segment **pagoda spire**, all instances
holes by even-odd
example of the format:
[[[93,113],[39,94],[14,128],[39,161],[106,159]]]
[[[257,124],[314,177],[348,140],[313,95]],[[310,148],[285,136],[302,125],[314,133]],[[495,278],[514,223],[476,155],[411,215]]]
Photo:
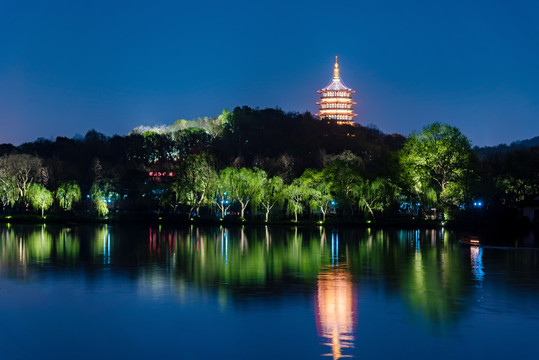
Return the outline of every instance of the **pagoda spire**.
[[[338,56],[335,56],[334,74],[334,80],[336,80],[340,78],[339,73]]]

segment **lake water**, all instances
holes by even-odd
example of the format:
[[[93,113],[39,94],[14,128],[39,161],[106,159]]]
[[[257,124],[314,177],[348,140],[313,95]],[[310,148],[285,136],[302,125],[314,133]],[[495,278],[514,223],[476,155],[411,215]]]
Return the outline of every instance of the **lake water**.
[[[457,234],[442,230],[398,230],[262,227],[231,228],[91,225],[67,227],[44,225],[5,225],[0,225],[0,359],[153,359],[162,357],[180,359],[335,359],[347,357],[361,359],[388,358],[439,359],[539,359],[539,251],[532,235],[522,238],[506,238],[511,247],[488,246],[490,238],[479,238],[486,247],[460,245]]]

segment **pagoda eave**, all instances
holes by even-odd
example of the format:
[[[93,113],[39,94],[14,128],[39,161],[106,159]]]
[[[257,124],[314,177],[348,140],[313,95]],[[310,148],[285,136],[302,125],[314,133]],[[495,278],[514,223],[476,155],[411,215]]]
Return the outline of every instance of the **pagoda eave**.
[[[317,90],[317,93],[334,92],[342,92],[350,94],[352,94],[356,93],[356,91],[351,89],[342,89],[336,90],[338,89],[334,89],[322,88],[324,89]]]

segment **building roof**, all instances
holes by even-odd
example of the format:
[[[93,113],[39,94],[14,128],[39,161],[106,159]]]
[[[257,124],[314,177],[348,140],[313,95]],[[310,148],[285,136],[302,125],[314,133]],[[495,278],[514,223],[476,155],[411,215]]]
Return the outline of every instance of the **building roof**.
[[[334,75],[332,80],[330,84],[324,88],[319,91],[353,91],[352,89],[347,87],[342,81],[339,74],[339,67],[337,59],[338,59],[336,55],[336,57],[334,69]]]

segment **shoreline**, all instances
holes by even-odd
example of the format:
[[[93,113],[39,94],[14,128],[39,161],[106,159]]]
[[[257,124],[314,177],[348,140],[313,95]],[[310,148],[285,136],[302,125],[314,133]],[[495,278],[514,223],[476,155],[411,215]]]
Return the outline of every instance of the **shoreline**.
[[[185,215],[128,214],[103,218],[92,216],[69,216],[47,215],[43,217],[35,215],[19,214],[15,215],[0,215],[0,223],[25,224],[59,224],[67,225],[90,224],[129,224],[166,225],[177,225],[218,226],[222,225],[233,226],[269,226],[326,227],[388,228],[411,229],[447,229],[469,231],[507,230],[527,232],[532,231],[539,231],[539,227],[535,224],[511,221],[504,222],[492,221],[431,220],[405,217],[399,218],[383,218],[375,221],[355,219],[329,219],[325,221],[308,219],[304,219],[296,221],[283,219],[272,220],[267,222],[261,220],[244,219],[237,217],[226,217],[222,219],[213,217],[194,217],[187,219]]]

